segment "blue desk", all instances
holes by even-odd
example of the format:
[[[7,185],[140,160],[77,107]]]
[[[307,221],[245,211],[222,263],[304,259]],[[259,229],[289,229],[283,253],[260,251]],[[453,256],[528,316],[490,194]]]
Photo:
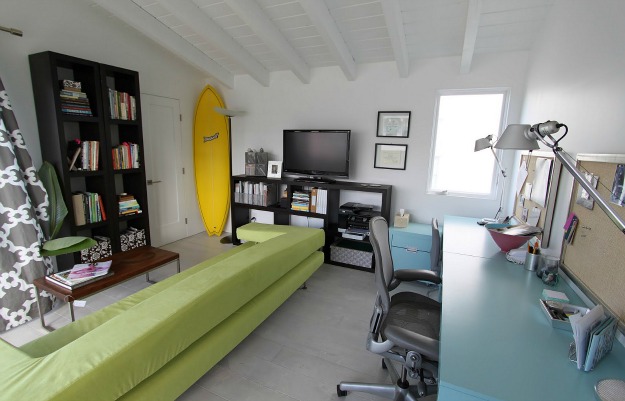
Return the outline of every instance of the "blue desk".
[[[443,249],[443,283],[441,332],[439,401],[497,400],[522,401],[589,401],[594,399],[594,386],[598,380],[606,378],[625,378],[625,350],[619,343],[615,343],[613,350],[592,372],[578,371],[574,363],[568,361],[568,347],[573,340],[571,332],[552,328],[539,306],[538,300],[545,286],[534,273],[506,260],[483,227],[476,224],[477,219],[446,216]],[[566,293],[573,304],[584,305],[568,285],[561,281],[555,289]]]

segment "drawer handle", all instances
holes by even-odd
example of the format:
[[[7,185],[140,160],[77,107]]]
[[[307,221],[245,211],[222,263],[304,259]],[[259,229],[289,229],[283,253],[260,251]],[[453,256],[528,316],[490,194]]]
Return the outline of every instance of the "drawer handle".
[[[418,249],[416,248],[406,248],[406,251],[410,253],[417,253],[418,251]]]

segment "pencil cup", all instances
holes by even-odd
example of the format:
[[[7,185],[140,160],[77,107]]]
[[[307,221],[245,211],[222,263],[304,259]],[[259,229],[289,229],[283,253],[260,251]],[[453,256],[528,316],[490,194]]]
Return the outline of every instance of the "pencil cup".
[[[526,255],[525,259],[524,268],[527,270],[532,271],[536,271],[537,268],[539,263],[540,255],[538,254],[533,254],[528,252]]]

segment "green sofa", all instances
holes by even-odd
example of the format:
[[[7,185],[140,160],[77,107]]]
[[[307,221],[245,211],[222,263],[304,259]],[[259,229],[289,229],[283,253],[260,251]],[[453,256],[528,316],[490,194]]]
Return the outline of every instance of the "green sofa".
[[[171,400],[175,399],[225,356],[304,283],[323,262],[323,253],[318,250],[325,244],[323,230],[252,223],[237,229],[238,237],[248,242],[186,270],[18,348],[0,340],[0,400]]]

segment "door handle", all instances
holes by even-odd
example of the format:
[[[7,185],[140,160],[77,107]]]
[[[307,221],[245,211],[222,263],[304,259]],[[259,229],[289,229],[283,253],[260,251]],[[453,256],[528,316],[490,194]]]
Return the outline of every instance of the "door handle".
[[[147,180],[147,185],[150,185],[162,182],[163,181],[159,180],[154,181],[150,179]]]

